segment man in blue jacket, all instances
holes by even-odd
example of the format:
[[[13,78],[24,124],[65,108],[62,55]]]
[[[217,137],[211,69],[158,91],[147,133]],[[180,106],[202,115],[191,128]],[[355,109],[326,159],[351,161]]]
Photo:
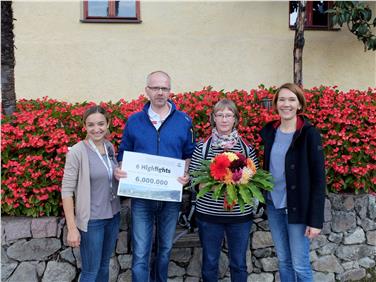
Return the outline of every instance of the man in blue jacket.
[[[149,99],[142,110],[130,116],[125,126],[121,143],[119,148],[118,161],[122,161],[123,151],[130,151],[186,160],[186,170],[195,146],[191,120],[186,113],[177,110],[175,105],[169,99],[171,87],[171,80],[168,74],[162,71],[154,71],[147,76],[145,91]],[[132,231],[132,282],[166,282],[168,277],[168,265],[181,203],[133,198],[131,198]],[[149,264],[151,255],[153,236],[153,229],[154,223],[156,228],[156,255],[150,271]],[[187,173],[178,179],[183,185],[188,183],[189,177]],[[116,169],[115,174],[116,178],[126,177],[126,172]]]

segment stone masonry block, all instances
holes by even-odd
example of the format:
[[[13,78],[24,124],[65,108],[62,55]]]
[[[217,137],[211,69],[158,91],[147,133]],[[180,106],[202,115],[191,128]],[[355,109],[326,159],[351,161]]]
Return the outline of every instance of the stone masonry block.
[[[42,217],[40,218],[33,218],[31,222],[31,231],[33,238],[41,238],[52,237],[56,237],[57,233],[57,218],[55,217]]]
[[[4,230],[5,240],[8,242],[23,238],[30,238],[31,236],[31,218],[23,217],[8,217],[4,220],[2,220],[2,224],[4,224]]]

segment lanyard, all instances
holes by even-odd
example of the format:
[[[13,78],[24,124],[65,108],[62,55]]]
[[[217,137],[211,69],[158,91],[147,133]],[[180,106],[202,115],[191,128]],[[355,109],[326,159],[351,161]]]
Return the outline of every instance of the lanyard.
[[[113,170],[110,159],[109,158],[107,149],[105,145],[106,144],[103,144],[107,160],[107,164],[105,161],[95,145],[91,139],[89,139],[89,143],[91,146],[95,151],[98,156],[104,165],[107,171],[108,175],[108,177],[110,185],[110,189],[112,190],[112,180]]]

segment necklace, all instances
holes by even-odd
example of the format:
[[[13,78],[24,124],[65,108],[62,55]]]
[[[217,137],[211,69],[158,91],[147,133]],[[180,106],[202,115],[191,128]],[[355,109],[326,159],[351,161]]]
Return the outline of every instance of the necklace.
[[[113,169],[111,163],[111,161],[109,157],[107,149],[104,143],[103,144],[102,142],[106,157],[106,162],[99,151],[97,147],[91,139],[89,139],[89,143],[90,145],[94,150],[101,161],[105,167],[107,171],[110,189],[110,193],[111,199],[113,199],[117,196],[113,193],[112,187],[112,183]]]

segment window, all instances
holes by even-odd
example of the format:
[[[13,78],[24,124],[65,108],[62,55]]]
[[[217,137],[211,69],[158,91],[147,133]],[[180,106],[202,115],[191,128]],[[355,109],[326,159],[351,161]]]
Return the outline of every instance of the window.
[[[83,3],[83,17],[82,22],[105,22],[114,23],[118,22],[135,23],[140,23],[140,4],[139,0],[84,0]]]
[[[308,29],[328,29],[333,30],[329,16],[325,11],[332,7],[332,1],[306,1],[306,10],[305,17],[306,15],[305,28]],[[295,23],[297,19],[298,7],[298,1],[289,1],[289,26],[291,29],[295,29]]]

